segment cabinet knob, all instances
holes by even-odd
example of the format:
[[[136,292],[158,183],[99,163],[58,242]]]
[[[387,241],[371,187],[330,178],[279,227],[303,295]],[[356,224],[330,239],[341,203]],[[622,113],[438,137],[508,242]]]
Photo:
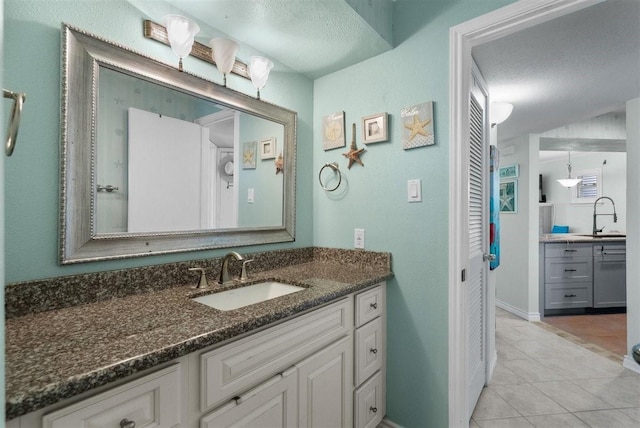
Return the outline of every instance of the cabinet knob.
[[[377,354],[378,350],[375,348],[371,348],[370,351],[371,353],[376,354]]]
[[[371,412],[376,413],[377,413],[377,407],[371,406],[370,409]]]
[[[370,306],[371,308],[376,309],[377,309],[377,303],[373,302],[375,303],[371,303]]]
[[[120,423],[120,428],[135,428],[136,425],[134,421],[131,421],[125,418],[126,419],[121,420]]]

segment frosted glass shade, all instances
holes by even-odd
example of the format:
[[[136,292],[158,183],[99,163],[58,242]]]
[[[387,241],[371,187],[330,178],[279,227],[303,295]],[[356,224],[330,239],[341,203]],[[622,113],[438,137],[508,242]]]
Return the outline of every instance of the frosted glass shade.
[[[191,51],[194,41],[195,35],[200,31],[200,27],[194,22],[184,17],[177,15],[168,15],[164,17],[165,25],[172,50],[178,58],[182,58],[188,56]]]
[[[495,102],[491,104],[490,121],[492,126],[499,124],[505,121],[511,114],[514,106],[512,104],[504,102]]]
[[[251,80],[255,88],[259,90],[263,88],[267,82],[270,71],[274,65],[272,61],[266,58],[258,56],[250,56],[249,61],[248,72],[251,78]]]
[[[573,187],[577,185],[578,183],[582,181],[582,179],[574,178],[568,178],[566,179],[558,179],[557,182],[563,186],[566,187]]]
[[[232,70],[239,47],[237,43],[231,40],[222,38],[214,38],[210,40],[210,45],[212,49],[212,58],[220,72],[226,75]]]

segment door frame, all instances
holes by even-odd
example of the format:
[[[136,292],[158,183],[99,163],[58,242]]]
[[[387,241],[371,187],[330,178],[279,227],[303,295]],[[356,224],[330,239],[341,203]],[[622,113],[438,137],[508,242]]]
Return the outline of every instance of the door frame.
[[[467,409],[469,405],[468,388],[469,377],[466,365],[468,322],[467,315],[463,309],[465,304],[464,295],[463,272],[469,268],[468,234],[468,180],[469,158],[465,143],[469,138],[469,113],[468,98],[470,93],[472,60],[471,52],[473,47],[596,4],[605,0],[522,0],[450,28],[450,59],[449,92],[450,106],[449,119],[450,123],[449,212],[451,220],[449,224],[449,320],[449,426],[467,426]]]

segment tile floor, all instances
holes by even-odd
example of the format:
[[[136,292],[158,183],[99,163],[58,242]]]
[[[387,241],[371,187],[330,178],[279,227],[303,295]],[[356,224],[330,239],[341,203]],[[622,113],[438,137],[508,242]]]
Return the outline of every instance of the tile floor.
[[[607,428],[640,427],[640,374],[624,368],[620,364],[555,334],[536,323],[531,323],[496,308],[496,345],[498,357],[497,365],[490,385],[484,388],[470,422],[470,428],[517,427],[600,427]]]

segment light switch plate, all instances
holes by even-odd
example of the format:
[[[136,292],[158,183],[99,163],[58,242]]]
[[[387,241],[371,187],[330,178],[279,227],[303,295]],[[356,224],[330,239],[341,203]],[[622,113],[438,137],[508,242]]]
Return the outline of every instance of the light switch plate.
[[[354,248],[359,249],[364,249],[365,247],[365,229],[354,229]]]
[[[408,180],[407,184],[408,198],[408,202],[422,202],[421,179],[412,179]]]
[[[247,201],[249,203],[254,203],[255,197],[255,193],[254,188],[248,188]]]

